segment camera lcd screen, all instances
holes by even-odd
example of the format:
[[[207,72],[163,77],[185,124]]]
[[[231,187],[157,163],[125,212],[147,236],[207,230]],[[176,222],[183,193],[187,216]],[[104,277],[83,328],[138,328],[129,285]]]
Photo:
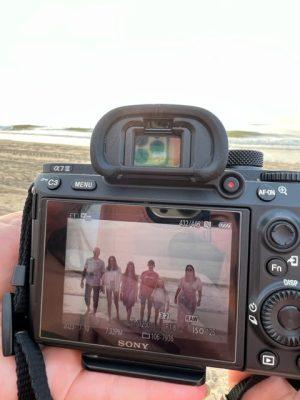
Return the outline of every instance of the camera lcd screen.
[[[47,224],[46,228],[40,336],[56,341],[63,340],[79,347],[83,345],[99,350],[103,345],[151,353],[163,353],[233,362],[235,358],[238,271],[239,267],[240,211],[164,208],[156,209],[139,205],[114,204],[95,202],[49,201],[47,203]]]
[[[136,133],[134,143],[134,166],[157,167],[179,167],[181,163],[181,136],[177,135],[156,134],[152,134]]]

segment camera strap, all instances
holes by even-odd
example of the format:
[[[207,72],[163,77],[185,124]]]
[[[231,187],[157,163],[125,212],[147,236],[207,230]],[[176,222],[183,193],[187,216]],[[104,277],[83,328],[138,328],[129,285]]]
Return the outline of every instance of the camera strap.
[[[39,346],[33,341],[28,332],[29,283],[29,276],[31,249],[32,208],[32,191],[33,185],[31,185],[28,191],[28,195],[25,204],[23,213],[20,239],[19,256],[18,264],[15,268],[13,276],[12,283],[15,287],[15,292],[12,296],[12,319],[14,328],[12,334],[13,345],[12,350],[15,354],[17,378],[18,400],[51,400],[52,398],[48,384],[43,356]]]
[[[231,390],[225,397],[226,400],[241,400],[244,394],[254,386],[263,380],[267,378],[268,377],[263,376],[253,375],[243,380],[233,387]]]
[[[232,388],[231,390],[225,397],[226,400],[241,400],[244,394],[254,386],[259,383],[268,378],[268,376],[262,376],[254,375],[245,379]],[[300,381],[298,380],[288,379],[289,384],[296,390],[300,390]]]

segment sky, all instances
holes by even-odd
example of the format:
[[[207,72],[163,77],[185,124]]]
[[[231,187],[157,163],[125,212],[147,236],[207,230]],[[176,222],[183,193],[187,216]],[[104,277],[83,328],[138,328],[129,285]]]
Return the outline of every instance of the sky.
[[[242,129],[253,125],[257,129],[265,124],[279,130],[283,127],[300,130],[300,2],[296,0],[244,0],[153,0],[149,1],[137,0],[31,0],[21,1],[10,0],[1,5],[0,40],[0,125],[27,123],[54,126],[72,126],[93,127],[99,118],[110,109],[122,105],[144,103],[170,103],[195,105],[209,109],[221,119],[227,129]]]

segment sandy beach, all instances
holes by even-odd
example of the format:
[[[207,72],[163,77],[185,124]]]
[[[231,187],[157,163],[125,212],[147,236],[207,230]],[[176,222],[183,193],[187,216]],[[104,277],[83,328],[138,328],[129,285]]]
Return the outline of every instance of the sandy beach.
[[[22,210],[26,194],[27,189],[34,178],[42,169],[43,164],[49,162],[70,162],[89,163],[89,147],[83,147],[25,142],[1,140],[0,145],[0,215],[4,215],[13,212]]]
[[[49,162],[56,162],[89,163],[89,148],[85,146],[78,146],[41,143],[28,142],[5,140],[0,140],[0,147],[0,215],[4,215],[13,212],[22,210],[24,201],[26,196],[26,191],[33,179],[42,169],[43,164]],[[291,149],[285,153],[283,150],[266,148],[267,149],[260,148],[260,150],[265,151],[266,155],[265,167],[272,169],[300,169],[300,164],[299,149],[295,150]],[[282,160],[280,162],[273,160]]]

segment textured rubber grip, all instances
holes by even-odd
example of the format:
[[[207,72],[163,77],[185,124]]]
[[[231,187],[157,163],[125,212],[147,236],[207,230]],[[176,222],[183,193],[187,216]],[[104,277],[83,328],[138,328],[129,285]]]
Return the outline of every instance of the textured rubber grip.
[[[244,166],[263,167],[263,153],[259,151],[253,150],[230,150],[229,153],[228,157],[227,168],[233,167],[236,166]]]

